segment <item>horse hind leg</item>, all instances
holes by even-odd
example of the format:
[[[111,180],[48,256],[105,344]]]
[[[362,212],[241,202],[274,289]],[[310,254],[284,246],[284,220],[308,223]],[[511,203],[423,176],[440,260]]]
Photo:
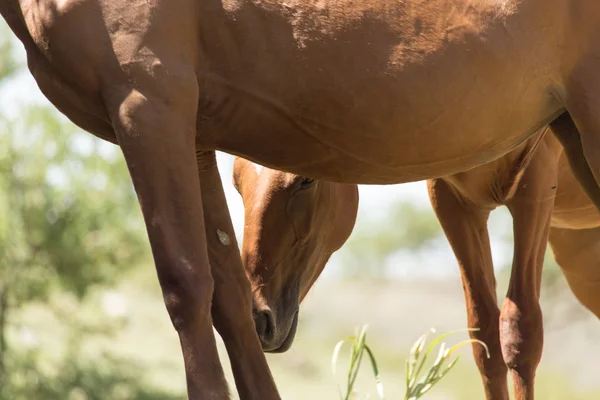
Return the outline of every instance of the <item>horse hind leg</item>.
[[[457,259],[459,265],[467,309],[468,327],[480,329],[470,333],[471,338],[483,341],[489,348],[490,358],[480,344],[473,344],[473,356],[481,375],[486,400],[508,400],[507,369],[502,356],[499,334],[499,319],[500,311],[497,304],[495,280],[487,224],[489,212],[480,210],[463,199],[441,178],[427,181],[429,195],[433,208]]]
[[[564,113],[550,124],[557,138],[562,144],[573,172],[576,177],[596,207],[600,212],[600,76],[598,72],[600,50],[596,50],[596,54],[586,58],[575,67],[566,81],[564,104],[568,112]]]
[[[552,214],[557,176],[557,161],[552,152],[548,151],[546,144],[542,143],[524,174],[514,195],[506,204],[513,216],[514,238],[515,250],[509,288],[501,310],[500,321],[500,337],[504,361],[512,374],[516,400],[530,400],[534,398],[534,383],[536,370],[541,358],[543,345],[543,326],[541,309],[539,304],[542,270]]]
[[[563,147],[571,169],[573,173],[585,191],[596,207],[600,210],[600,187],[597,182],[600,177],[600,165],[597,166],[599,172],[593,173],[592,166],[600,161],[600,152],[595,151],[595,143],[596,139],[591,135],[580,135],[578,128],[571,116],[570,112],[565,112],[551,123],[552,131]],[[584,149],[584,136],[588,137],[585,145],[587,150]],[[600,151],[600,141],[598,141],[598,146]]]

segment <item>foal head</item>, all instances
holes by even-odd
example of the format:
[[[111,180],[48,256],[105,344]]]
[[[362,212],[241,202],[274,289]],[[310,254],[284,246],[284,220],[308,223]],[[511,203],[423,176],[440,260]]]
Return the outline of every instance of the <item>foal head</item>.
[[[253,298],[253,314],[257,331],[264,351],[276,353],[288,350],[293,342],[298,322],[299,304],[317,279],[331,255],[342,246],[351,234],[356,219],[358,204],[358,189],[356,185],[343,184],[320,181],[263,167],[238,157],[234,164],[234,185],[242,197],[245,210],[245,224],[242,251],[242,257],[247,275],[251,283]]]

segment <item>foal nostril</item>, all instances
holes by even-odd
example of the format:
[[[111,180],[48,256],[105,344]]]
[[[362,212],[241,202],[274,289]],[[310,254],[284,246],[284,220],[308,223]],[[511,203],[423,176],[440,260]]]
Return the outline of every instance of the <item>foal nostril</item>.
[[[269,342],[273,340],[275,336],[275,324],[273,314],[270,310],[263,310],[254,313],[254,319],[257,333],[263,342]]]

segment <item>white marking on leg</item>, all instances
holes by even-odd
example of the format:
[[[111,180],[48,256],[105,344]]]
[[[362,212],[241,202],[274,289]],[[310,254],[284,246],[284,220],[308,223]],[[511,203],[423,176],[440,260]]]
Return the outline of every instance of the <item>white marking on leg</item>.
[[[228,246],[230,245],[231,241],[229,236],[226,232],[220,231],[222,230],[217,229],[217,234],[220,241],[223,245]]]

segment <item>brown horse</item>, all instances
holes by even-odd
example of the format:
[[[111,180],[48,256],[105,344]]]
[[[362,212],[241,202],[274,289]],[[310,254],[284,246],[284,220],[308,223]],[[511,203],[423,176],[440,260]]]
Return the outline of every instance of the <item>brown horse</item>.
[[[600,207],[600,93],[598,25],[600,21],[600,4],[596,1],[550,0],[413,0],[329,1],[263,0],[0,0],[0,12],[26,50],[29,69],[46,97],[76,125],[121,147],[140,201],[165,302],[182,346],[189,396],[193,399],[223,399],[229,397],[212,330],[212,323],[224,339],[241,399],[279,399],[254,327],[250,288],[243,270],[214,156],[215,149],[238,155],[270,167],[320,179],[350,183],[400,183],[450,175],[493,161],[519,146],[566,110],[579,129],[561,138],[578,177],[596,205]]]
[[[572,173],[560,145],[552,135],[543,131],[512,152],[493,162],[466,172],[427,181],[433,207],[458,260],[466,299],[469,326],[481,328],[471,336],[487,342],[491,355],[489,360],[480,345],[474,346],[474,356],[481,373],[487,399],[508,399],[507,368],[513,373],[516,399],[532,399],[535,371],[541,356],[543,339],[541,311],[539,305],[541,272],[548,237],[554,254],[574,293],[585,306],[600,317],[600,270],[597,259],[600,254],[600,216]],[[265,350],[287,350],[292,344],[295,328],[290,330],[290,320],[296,321],[299,304],[323,269],[323,264],[348,237],[356,217],[357,187],[328,182],[308,180],[299,176],[259,167],[241,158],[236,158],[234,166],[234,184],[242,196],[245,207],[245,225],[242,256],[253,291],[255,308],[268,316],[268,324],[256,325]],[[487,222],[489,212],[501,205],[507,205],[513,216],[515,248],[510,285],[502,310],[498,309]],[[554,125],[559,128],[560,118]]]

